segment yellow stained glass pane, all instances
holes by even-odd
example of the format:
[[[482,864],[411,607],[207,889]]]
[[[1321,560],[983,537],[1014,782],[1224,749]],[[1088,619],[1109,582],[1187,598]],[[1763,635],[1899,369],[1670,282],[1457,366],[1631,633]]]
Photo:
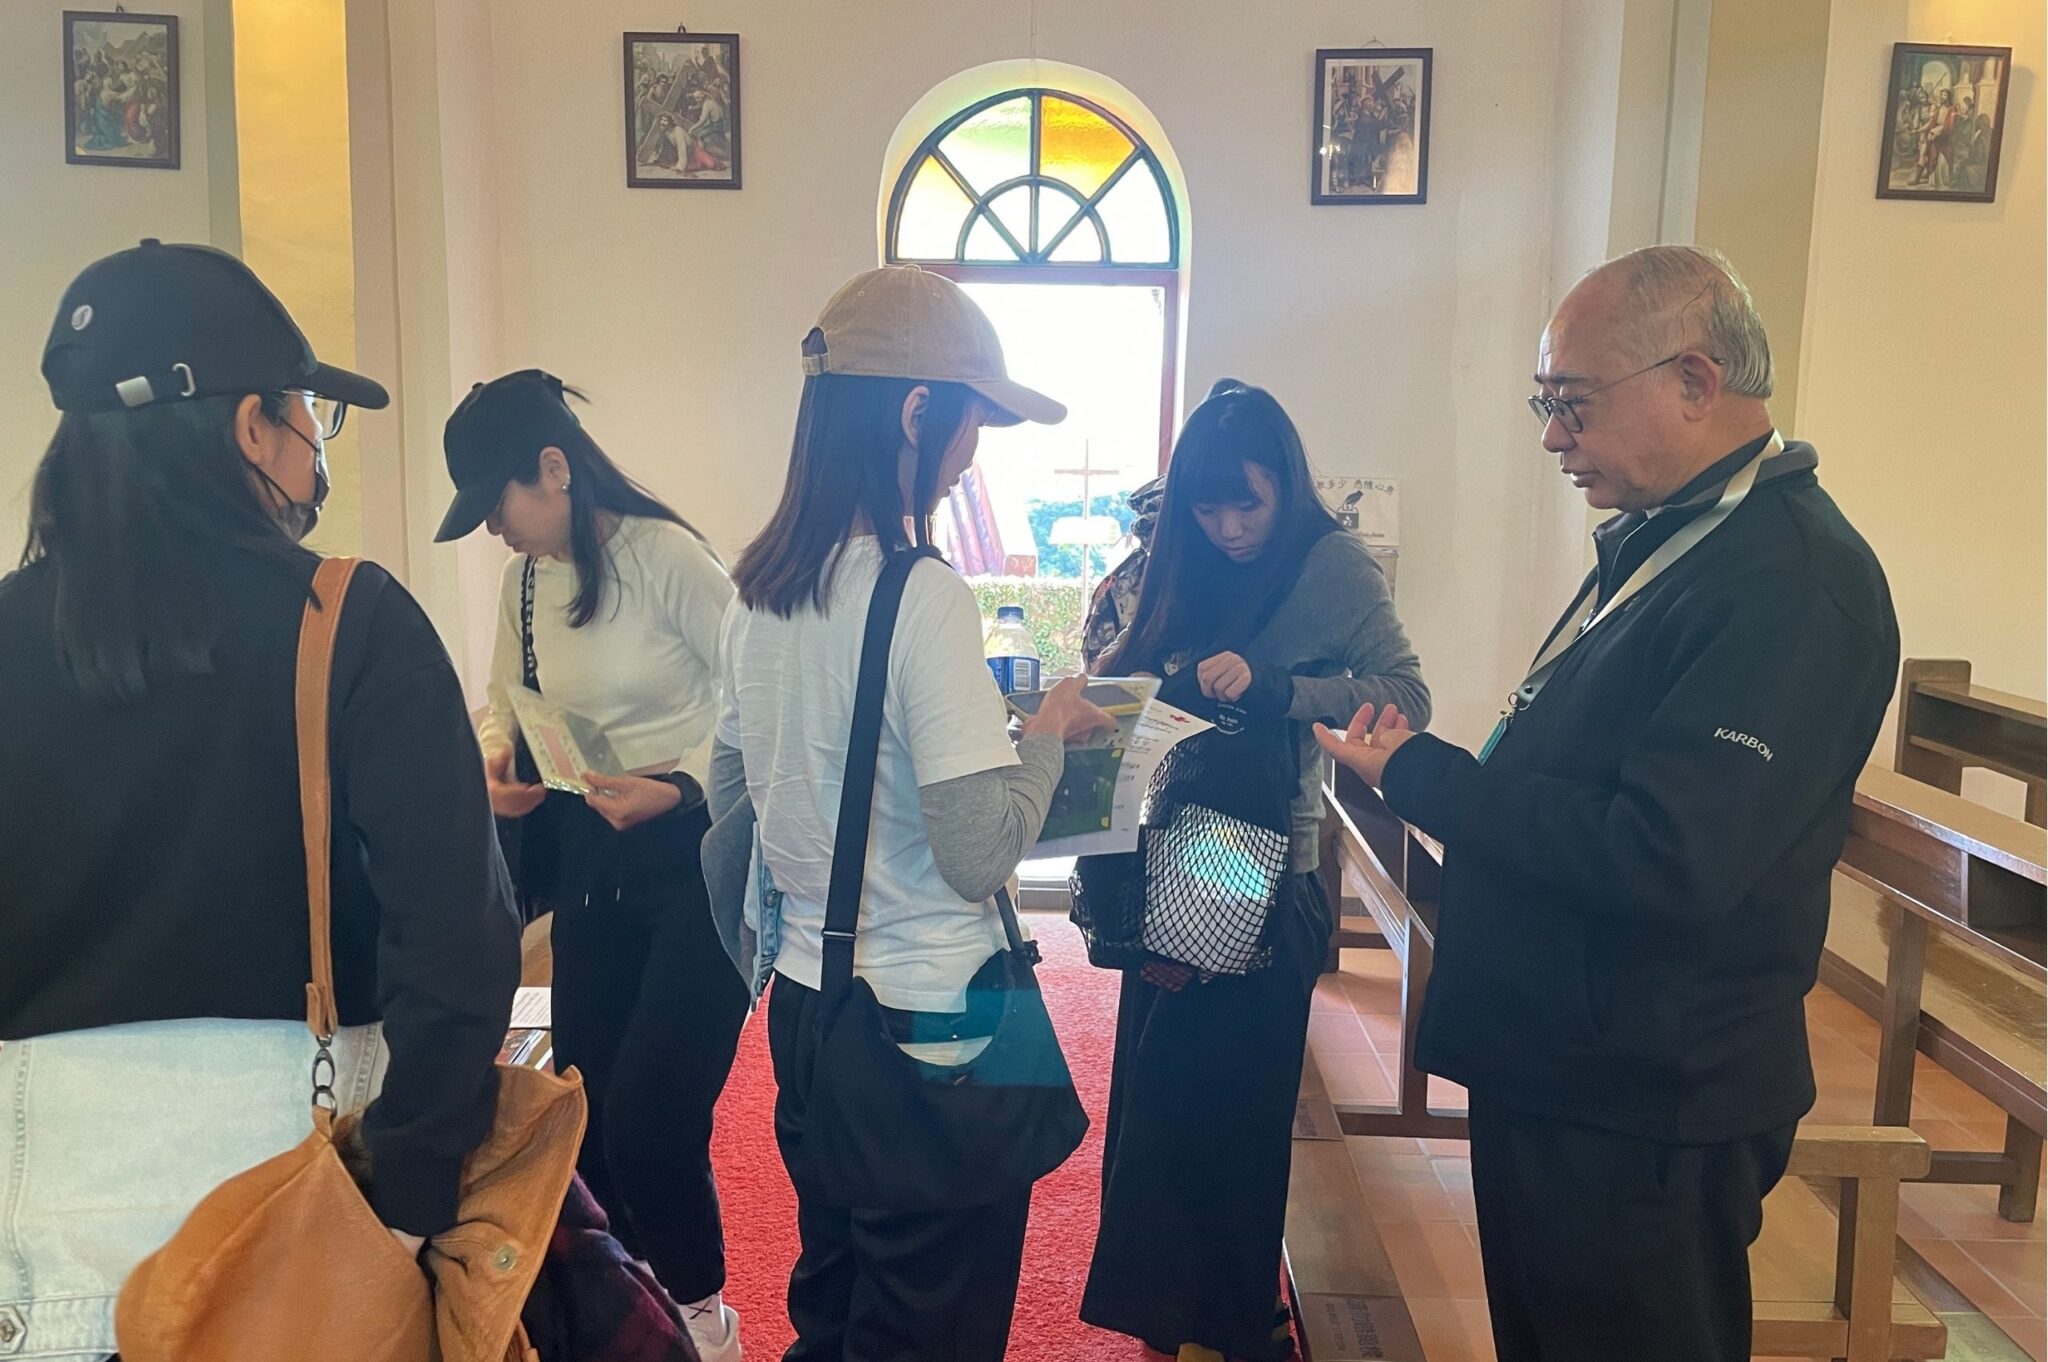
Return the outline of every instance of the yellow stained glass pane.
[[[938,147],[980,195],[1005,182],[1028,175],[1030,162],[1030,108],[1028,98],[1020,97],[982,110],[948,134]]]
[[[1129,156],[1134,148],[1129,138],[1096,112],[1066,100],[1048,96],[1042,100],[1040,165],[1042,174],[1063,181],[1085,198],[1092,195]]]
[[[991,206],[1015,240],[1027,249],[1031,248],[1031,189],[1027,186],[1019,186],[1005,192],[992,201]]]
[[[1056,262],[1069,263],[1103,263],[1105,258],[1100,234],[1092,222],[1083,221],[1074,228],[1052,253],[1048,259]]]
[[[1163,187],[1149,166],[1141,164],[1131,168],[1104,197],[1097,209],[1107,230],[1110,260],[1126,264],[1165,264],[1171,260],[1171,241]]]
[[[956,256],[959,231],[973,205],[954,179],[936,162],[928,158],[917,172],[902,203],[897,226],[896,255],[903,260],[952,261]]]
[[[985,216],[977,219],[967,239],[965,259],[972,261],[1013,261],[1017,259],[1015,252],[1005,243],[1001,235]]]

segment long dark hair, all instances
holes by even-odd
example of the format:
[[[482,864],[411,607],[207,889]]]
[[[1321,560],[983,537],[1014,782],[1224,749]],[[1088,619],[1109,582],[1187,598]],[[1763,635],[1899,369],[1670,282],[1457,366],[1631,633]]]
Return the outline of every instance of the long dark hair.
[[[836,560],[832,556],[863,514],[889,554],[912,546],[903,522],[913,520],[916,545],[929,543],[939,464],[968,419],[972,395],[963,385],[826,373],[806,377],[784,491],[773,517],[739,557],[733,576],[740,599],[750,609],[766,609],[785,619],[807,604],[822,610]],[[921,385],[931,392],[920,426],[912,507],[905,507],[899,475],[903,405],[910,392]]]
[[[1104,672],[1159,669],[1169,653],[1243,647],[1298,579],[1304,559],[1316,541],[1342,528],[1316,492],[1299,433],[1279,403],[1267,391],[1225,378],[1185,422],[1173,449],[1163,500],[1132,622],[1122,642],[1099,664]],[[1256,501],[1246,471],[1247,463],[1257,464],[1274,478],[1277,510],[1271,535],[1257,559],[1239,566],[1213,545],[1194,516],[1194,506]]]
[[[560,448],[569,466],[569,480],[571,556],[577,572],[578,590],[568,609],[571,628],[580,628],[593,621],[602,605],[606,582],[617,574],[607,550],[602,517],[605,513],[662,520],[678,525],[696,537],[716,559],[702,533],[615,464],[588,433],[579,426],[534,449],[531,464],[513,475],[520,484],[531,487],[539,481],[541,452],[550,445]],[[562,395],[587,403],[589,399],[579,389],[563,384]]]
[[[241,397],[220,396],[97,414],[64,413],[33,480],[28,542],[20,563],[55,574],[54,642],[59,663],[83,693],[106,703],[135,703],[169,678],[210,672],[220,628],[218,573],[209,566],[222,550],[238,551],[259,565],[300,565],[317,557],[286,534],[236,441],[234,425]],[[262,414],[275,425],[285,423],[282,395],[262,396]]]

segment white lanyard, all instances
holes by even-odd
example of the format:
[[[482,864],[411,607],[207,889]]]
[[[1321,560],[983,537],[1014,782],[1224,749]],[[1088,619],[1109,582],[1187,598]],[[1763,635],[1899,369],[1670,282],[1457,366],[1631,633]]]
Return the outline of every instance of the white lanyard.
[[[1508,705],[1477,757],[1483,764],[1492,753],[1516,716],[1532,704],[1571,648],[1725,522],[1753,488],[1764,463],[1785,449],[1782,439],[1774,429],[1764,448],[1729,479],[1717,504],[1675,532],[1634,571],[1623,585],[1593,613],[1597,592],[1597,573],[1575,601],[1567,621],[1551,636],[1524,682],[1510,695]]]

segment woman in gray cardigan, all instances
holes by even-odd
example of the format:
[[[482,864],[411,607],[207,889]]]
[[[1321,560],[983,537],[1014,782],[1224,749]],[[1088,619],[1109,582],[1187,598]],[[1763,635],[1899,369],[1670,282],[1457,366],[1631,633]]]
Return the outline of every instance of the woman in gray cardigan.
[[[1274,822],[1292,827],[1262,941],[1271,962],[1247,974],[1209,974],[1159,955],[1124,973],[1106,1139],[1101,1225],[1081,1314],[1091,1324],[1127,1334],[1185,1362],[1230,1357],[1279,1360],[1290,1352],[1288,1320],[1276,1297],[1295,1101],[1313,986],[1327,951],[1331,915],[1317,872],[1324,760],[1311,725],[1340,721],[1366,703],[1396,706],[1418,728],[1429,718],[1429,695],[1382,574],[1361,540],[1344,532],[1317,497],[1299,436],[1278,402],[1262,390],[1225,380],[1190,417],[1176,444],[1151,555],[1131,626],[1098,668],[1104,674],[1147,673],[1270,741],[1246,743],[1260,763],[1298,763],[1298,786],[1277,779]],[[1272,775],[1226,764],[1209,777],[1242,786]]]

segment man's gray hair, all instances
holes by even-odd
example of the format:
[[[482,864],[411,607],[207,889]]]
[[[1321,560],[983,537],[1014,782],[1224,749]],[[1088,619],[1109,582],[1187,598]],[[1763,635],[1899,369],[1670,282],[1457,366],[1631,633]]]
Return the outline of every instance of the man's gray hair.
[[[1720,252],[1695,246],[1659,245],[1633,251],[1601,266],[1595,273],[1615,272],[1624,291],[1617,321],[1617,340],[1643,363],[1653,363],[1674,351],[1700,348],[1722,366],[1726,392],[1758,399],[1770,398],[1775,384],[1768,337],[1749,290]]]

